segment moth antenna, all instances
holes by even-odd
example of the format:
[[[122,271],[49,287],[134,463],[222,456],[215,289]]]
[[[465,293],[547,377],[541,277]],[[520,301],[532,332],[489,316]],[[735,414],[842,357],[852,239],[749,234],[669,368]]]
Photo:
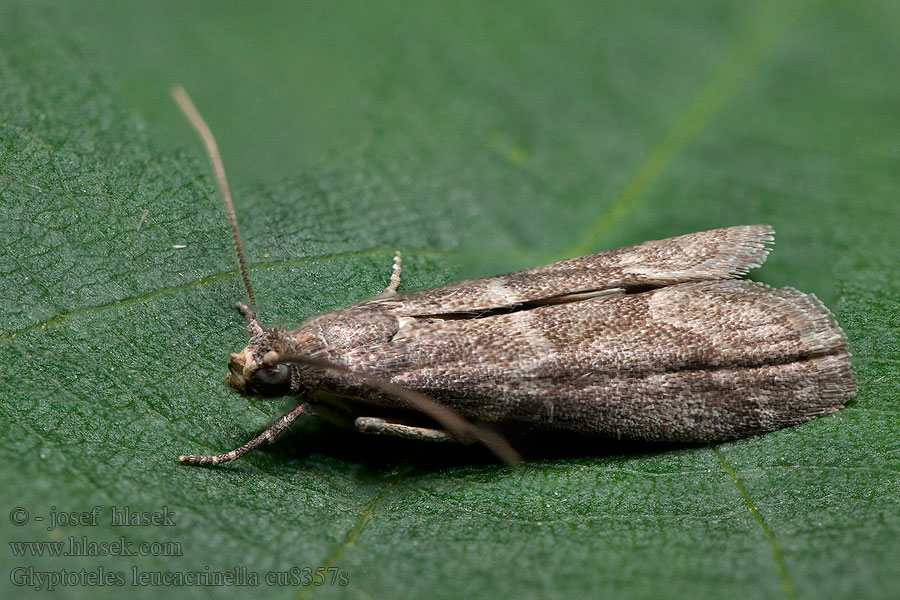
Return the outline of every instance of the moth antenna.
[[[360,373],[327,361],[297,354],[278,354],[270,351],[262,361],[269,366],[281,363],[295,363],[352,376],[365,382],[373,388],[405,401],[414,409],[430,417],[458,437],[478,441],[502,461],[512,466],[522,463],[522,457],[504,438],[497,433],[480,428],[462,417],[454,411],[426,395],[392,383],[376,376],[364,373]]]
[[[214,136],[187,93],[183,86],[177,85],[171,88],[172,96],[201,138],[214,171],[215,176],[230,224],[241,275],[249,299],[252,316],[247,315],[249,320],[256,320],[256,303],[251,284],[244,254],[242,241],[224,167]]]

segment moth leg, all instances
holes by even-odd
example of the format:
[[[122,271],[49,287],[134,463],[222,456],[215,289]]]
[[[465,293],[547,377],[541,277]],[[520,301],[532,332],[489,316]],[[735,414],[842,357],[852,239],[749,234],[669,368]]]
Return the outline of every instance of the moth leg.
[[[300,404],[271,423],[258,435],[242,446],[229,452],[217,455],[182,455],[178,457],[181,463],[195,465],[210,465],[214,466],[235,460],[266,442],[273,442],[302,414],[312,414],[310,407],[305,404]]]
[[[433,442],[445,442],[469,444],[475,440],[462,440],[443,430],[411,426],[390,422],[380,418],[372,417],[360,417],[355,420],[355,426],[360,433],[387,435],[409,439]]]
[[[397,295],[397,291],[400,284],[402,268],[401,259],[401,254],[398,250],[394,255],[391,274],[389,283],[385,290],[375,298],[385,298]]]

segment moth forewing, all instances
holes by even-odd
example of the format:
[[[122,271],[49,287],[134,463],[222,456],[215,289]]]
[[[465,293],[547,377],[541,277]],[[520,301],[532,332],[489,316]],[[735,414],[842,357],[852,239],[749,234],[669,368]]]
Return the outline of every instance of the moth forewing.
[[[399,295],[400,261],[396,256],[388,287],[374,299],[314,318],[292,331],[260,326],[253,307],[240,306],[248,321],[249,343],[243,351],[231,355],[227,384],[246,395],[294,395],[299,404],[242,447],[222,455],[180,456],[181,462],[213,465],[231,461],[282,433],[299,415],[320,412],[341,415],[361,432],[386,434],[426,441],[479,441],[502,459],[515,464],[520,458],[502,437],[471,424],[469,420],[536,431],[566,431],[637,440],[677,442],[719,441],[763,433],[803,422],[837,410],[855,393],[846,341],[830,312],[812,295],[736,279],[764,261],[774,236],[771,227],[760,225],[709,230],[602,252],[513,273]],[[252,302],[252,294],[223,169],[214,142],[185,93],[175,95],[205,141],[231,222],[241,271]],[[426,414],[443,429],[417,422],[415,415]],[[357,399],[365,404],[328,401],[336,396]]]
[[[535,429],[569,431],[651,441],[717,441],[767,432],[837,410],[853,391],[845,340],[827,310],[813,297],[790,289],[776,290],[754,282],[735,280],[680,283],[638,292],[560,304],[548,304],[486,317],[414,319],[389,340],[356,348],[329,350],[328,358],[357,371],[372,372],[396,384],[428,394],[470,419],[528,426]],[[365,394],[351,382],[331,382],[342,393]]]

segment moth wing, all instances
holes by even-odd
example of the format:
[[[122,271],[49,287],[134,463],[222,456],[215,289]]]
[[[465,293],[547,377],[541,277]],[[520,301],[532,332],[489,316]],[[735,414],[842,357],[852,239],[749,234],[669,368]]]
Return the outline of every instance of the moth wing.
[[[376,310],[383,310],[399,316],[442,315],[452,313],[477,313],[501,307],[512,307],[526,303],[545,303],[566,302],[593,296],[614,295],[629,290],[659,287],[686,282],[737,278],[765,261],[774,232],[770,226],[756,225],[709,230],[597,253],[504,275],[461,282],[429,290],[366,302],[362,306]]]
[[[839,409],[854,390],[844,335],[826,308],[814,297],[789,288],[773,289],[755,282],[733,280],[679,284],[646,292],[591,299],[475,319],[409,319],[392,340],[329,357],[356,371],[372,373],[396,384],[431,395],[469,418],[501,422],[519,422],[541,427],[655,441],[708,441],[743,437],[793,425]]]

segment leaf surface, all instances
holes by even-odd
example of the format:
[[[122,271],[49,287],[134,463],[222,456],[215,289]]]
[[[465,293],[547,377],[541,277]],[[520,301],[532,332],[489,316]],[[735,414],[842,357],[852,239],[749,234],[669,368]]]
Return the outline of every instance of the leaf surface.
[[[230,597],[261,589],[275,597],[607,597],[878,598],[895,596],[900,582],[900,456],[897,232],[900,221],[899,11],[894,3],[722,2],[663,7],[651,2],[554,6],[530,3],[475,9],[459,4],[337,7],[289,3],[228,9],[178,3],[79,3],[10,3],[0,12],[0,388],[3,530],[3,589],[21,594],[45,584],[19,570],[122,573],[125,585],[61,584],[68,597],[140,596]],[[774,252],[753,279],[815,293],[833,310],[849,337],[859,394],[842,412],[792,429],[713,447],[646,449],[579,446],[537,453],[518,471],[491,464],[481,453],[363,437],[319,423],[302,422],[288,438],[225,469],[181,468],[177,454],[230,450],[286,408],[283,400],[246,400],[223,387],[227,358],[247,341],[234,301],[244,298],[227,228],[201,149],[167,94],[175,82],[185,84],[217,134],[232,181],[254,283],[265,323],[294,326],[307,317],[370,297],[385,286],[394,249],[404,251],[406,291],[529,266],[590,251],[732,224],[770,223],[778,233]],[[24,541],[69,543],[123,541],[135,555],[33,556]],[[174,525],[123,526],[109,521],[126,506],[133,511],[171,511]],[[348,576],[348,584],[294,585],[307,568],[332,567]],[[172,577],[228,572],[253,586],[175,584]],[[72,525],[64,521],[97,505],[99,521]]]

